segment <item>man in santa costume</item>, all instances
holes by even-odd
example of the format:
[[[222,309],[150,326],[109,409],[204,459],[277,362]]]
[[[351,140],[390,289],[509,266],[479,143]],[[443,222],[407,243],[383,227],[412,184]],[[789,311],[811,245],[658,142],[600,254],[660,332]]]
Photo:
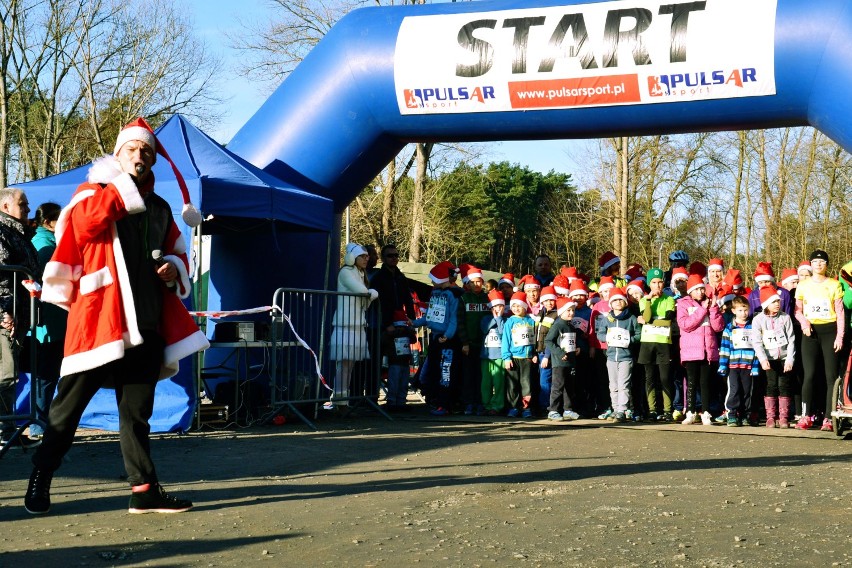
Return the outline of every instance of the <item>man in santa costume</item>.
[[[167,495],[160,485],[150,453],[149,434],[156,381],[177,374],[179,360],[210,346],[180,300],[190,294],[185,241],[175,223],[168,203],[154,192],[154,178],[151,168],[158,154],[171,161],[147,123],[140,118],[127,125],[119,134],[113,154],[94,161],[86,182],[78,187],[69,205],[62,211],[56,227],[57,249],[44,270],[42,300],[69,310],[68,327],[57,395],[52,404],[42,443],[33,457],[34,466],[25,498],[25,507],[31,514],[46,514],[50,507],[50,484],[55,471],[70,448],[83,411],[99,387],[115,388],[119,414],[120,446],[131,489],[129,513],[182,512],[192,508],[192,502]],[[192,227],[200,223],[202,217],[192,205],[184,181],[172,163],[184,199],[183,219]]]

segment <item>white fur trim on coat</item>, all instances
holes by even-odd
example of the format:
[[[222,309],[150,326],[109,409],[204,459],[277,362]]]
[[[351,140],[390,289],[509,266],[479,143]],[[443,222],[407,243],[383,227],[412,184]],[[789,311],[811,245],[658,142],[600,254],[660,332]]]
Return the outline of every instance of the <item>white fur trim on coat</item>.
[[[205,350],[210,347],[209,341],[201,330],[194,333],[171,345],[166,346],[164,353],[164,360],[159,379],[164,379],[174,376],[179,371],[179,361],[199,351]]]
[[[125,343],[122,341],[115,341],[98,346],[94,349],[63,357],[60,371],[60,375],[64,377],[71,374],[86,371],[120,359],[124,356],[125,348]]]
[[[179,298],[184,299],[190,296],[191,286],[184,262],[178,257],[174,255],[167,255],[163,257],[163,261],[171,262],[176,268],[178,273],[179,285],[177,288],[177,294]],[[183,242],[183,239],[179,239],[180,242]]]
[[[124,173],[112,180],[111,182],[119,192],[128,214],[133,214],[143,212],[147,209],[144,202],[135,183],[129,174]]]
[[[88,294],[114,283],[114,281],[108,267],[106,266],[92,273],[86,275],[80,278],[79,289],[82,295]]]

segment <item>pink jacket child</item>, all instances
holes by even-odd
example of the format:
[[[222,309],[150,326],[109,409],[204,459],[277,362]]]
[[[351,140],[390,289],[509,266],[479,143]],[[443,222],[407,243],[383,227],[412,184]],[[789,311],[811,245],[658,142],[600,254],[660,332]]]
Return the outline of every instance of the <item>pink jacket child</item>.
[[[688,386],[686,400],[687,415],[682,424],[702,423],[706,425],[712,425],[712,418],[709,412],[709,404],[711,395],[710,382],[710,362],[719,361],[719,342],[717,334],[724,330],[725,324],[718,304],[707,297],[703,279],[697,273],[689,276],[687,284],[687,294],[677,301],[677,322],[680,329],[680,349],[681,359],[686,370]],[[696,389],[700,385],[702,412],[696,410]]]

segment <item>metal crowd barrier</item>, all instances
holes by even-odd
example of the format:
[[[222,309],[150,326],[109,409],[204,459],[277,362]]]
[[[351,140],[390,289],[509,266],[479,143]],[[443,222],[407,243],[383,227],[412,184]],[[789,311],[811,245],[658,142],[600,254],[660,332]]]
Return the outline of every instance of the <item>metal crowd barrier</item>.
[[[322,405],[329,402],[338,409],[349,409],[366,405],[373,408],[390,420],[389,416],[377,404],[380,389],[381,365],[381,318],[378,300],[368,304],[369,296],[365,294],[351,294],[332,291],[280,288],[274,293],[271,332],[272,351],[270,365],[271,389],[271,406],[278,412],[286,407],[310,427],[316,427],[303,411],[305,407],[312,407],[313,419],[318,417]],[[300,338],[313,352],[302,346]]]
[[[46,428],[46,416],[41,416],[37,406],[36,390],[43,387],[37,371],[37,349],[36,328],[38,319],[35,296],[28,293],[30,318],[29,335],[24,337],[25,330],[17,329],[16,340],[22,349],[26,342],[29,348],[28,356],[25,361],[30,372],[30,380],[29,412],[25,414],[15,414],[16,388],[12,384],[12,408],[6,408],[0,397],[0,421],[6,422],[11,421],[16,422],[16,430],[4,446],[0,450],[0,460],[15,443],[30,424],[38,424]],[[27,292],[19,282],[24,279],[35,280],[34,276],[24,267],[15,265],[0,266],[0,272],[12,272],[12,292],[14,316],[16,323],[19,319],[17,314],[18,294]],[[15,372],[16,382],[20,380],[21,361],[16,354],[15,359]]]

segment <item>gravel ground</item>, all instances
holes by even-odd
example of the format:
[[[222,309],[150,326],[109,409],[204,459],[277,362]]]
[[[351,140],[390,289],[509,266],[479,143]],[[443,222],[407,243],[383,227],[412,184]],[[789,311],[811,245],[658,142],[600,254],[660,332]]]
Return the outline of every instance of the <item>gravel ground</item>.
[[[152,449],[167,490],[196,502],[193,511],[176,515],[130,515],[126,513],[128,494],[115,434],[83,433],[53,483],[53,508],[48,516],[29,516],[22,507],[30,460],[17,449],[0,460],[0,567],[84,566],[239,566],[258,563],[279,566],[634,566],[678,567],[777,566],[852,566],[852,442],[826,433],[739,428],[644,424],[608,424],[591,420],[571,422],[487,420],[457,416],[433,419],[419,410],[388,421],[376,415],[323,418],[316,432],[296,423],[231,431],[208,431],[155,437]]]

